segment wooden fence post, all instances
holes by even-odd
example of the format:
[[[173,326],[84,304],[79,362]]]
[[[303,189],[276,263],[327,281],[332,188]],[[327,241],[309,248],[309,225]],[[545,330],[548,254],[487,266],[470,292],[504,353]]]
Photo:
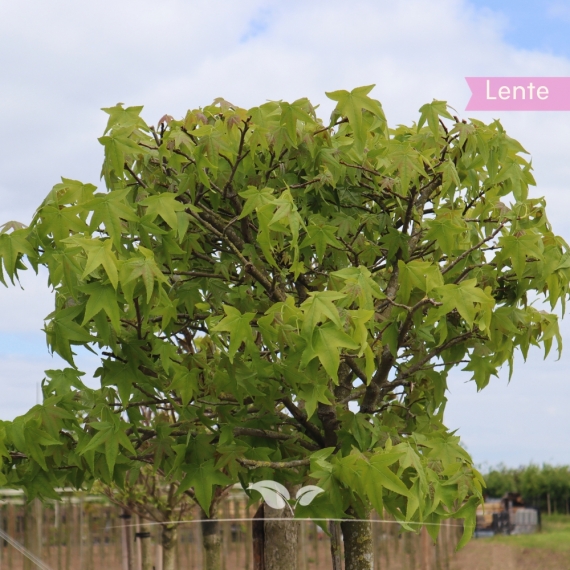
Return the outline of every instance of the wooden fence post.
[[[0,570],[2,570],[3,566],[3,562],[4,556],[3,557],[4,549],[4,539],[0,537]],[[0,504],[0,529],[4,530],[4,505]]]
[[[432,557],[431,540],[426,527],[423,527],[421,531],[422,562],[422,570],[432,570]]]
[[[122,520],[122,570],[133,570],[133,563],[131,537],[130,527],[131,517],[130,513],[124,508],[120,516]]]
[[[7,511],[8,520],[7,521],[7,533],[12,536],[16,535],[15,534],[15,520],[14,505],[13,503],[9,503]],[[13,556],[13,549],[8,547],[7,560],[8,568],[12,568]]]

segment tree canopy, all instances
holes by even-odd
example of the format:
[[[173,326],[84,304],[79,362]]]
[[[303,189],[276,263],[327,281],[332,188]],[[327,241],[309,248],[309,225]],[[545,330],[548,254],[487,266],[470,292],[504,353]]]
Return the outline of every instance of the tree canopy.
[[[545,464],[541,466],[533,464],[516,468],[510,468],[503,465],[491,469],[485,476],[486,485],[485,494],[490,497],[500,498],[509,493],[520,493],[526,504],[538,507],[549,512],[551,511],[569,514],[570,504],[570,467],[566,465],[556,466]]]
[[[443,424],[448,371],[463,364],[481,390],[519,350],[526,356],[531,345],[543,346],[547,354],[555,340],[561,348],[556,315],[532,306],[538,295],[555,307],[568,293],[570,262],[567,244],[551,231],[543,198],[528,197],[534,181],[524,147],[506,134],[500,122],[463,121],[452,115],[443,100],[422,105],[418,122],[389,129],[381,104],[369,96],[370,86],[326,94],[336,103],[330,122],[322,122],[308,100],[269,102],[247,110],[220,99],[177,120],[165,115],[154,128],[141,119],[142,107],[112,106],[103,137],[105,190],[65,178],[47,195],[28,227],[11,221],[0,236],[3,276],[13,283],[23,269],[46,266],[55,295],[55,310],[45,318],[48,347],[69,363],[68,369],[47,371],[43,384],[44,402],[23,416],[1,425],[4,484],[24,487],[30,496],[52,497],[54,487],[87,485],[96,480],[120,485],[147,463],[196,499],[208,514],[214,495],[230,483],[272,479],[284,482],[314,482],[326,490],[308,506],[296,510],[299,516],[344,518],[349,508],[361,516],[369,506],[389,512],[408,529],[429,521],[432,536],[446,517],[466,518],[464,543],[474,527],[476,505],[481,501],[483,480],[456,435]],[[75,364],[73,349],[79,345],[100,354],[100,389],[87,389]]]

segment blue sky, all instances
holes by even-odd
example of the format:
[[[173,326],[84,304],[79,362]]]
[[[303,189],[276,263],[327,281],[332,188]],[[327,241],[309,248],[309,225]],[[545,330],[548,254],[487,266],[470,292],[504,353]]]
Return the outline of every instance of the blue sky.
[[[570,187],[570,113],[464,113],[470,95],[465,76],[570,76],[570,2],[437,0],[291,0],[285,3],[274,0],[161,0],[100,0],[86,4],[70,0],[0,2],[0,224],[9,220],[30,221],[34,209],[61,176],[98,184],[103,152],[97,141],[107,121],[100,108],[122,101],[129,105],[145,104],[144,117],[151,124],[166,113],[181,117],[187,109],[203,106],[220,96],[247,108],[271,99],[293,100],[305,96],[320,105],[319,114],[326,119],[333,106],[323,92],[376,83],[373,95],[382,102],[390,124],[417,122],[419,106],[435,98],[447,100],[462,115],[488,121],[499,117],[510,135],[521,141],[531,154],[538,187],[534,194],[547,197],[549,216],[556,232],[570,242]],[[511,384],[503,373],[479,394],[464,373],[456,372],[451,380],[446,422],[459,433],[478,464],[569,463],[570,405],[570,318],[561,325],[567,347],[560,361],[531,353],[526,364],[518,359]],[[53,303],[44,272],[36,277],[29,271],[20,287],[0,288],[0,419],[8,419],[25,412],[36,400],[36,389],[44,370],[65,365],[47,352],[41,327]],[[91,377],[97,363],[93,355],[81,354],[77,365]]]
[[[479,0],[471,3],[477,8],[490,11],[497,15],[501,16],[504,27],[504,38],[509,44],[519,48],[531,49],[562,56],[570,57],[570,4],[568,0],[563,1],[541,0],[505,0],[499,1]]]

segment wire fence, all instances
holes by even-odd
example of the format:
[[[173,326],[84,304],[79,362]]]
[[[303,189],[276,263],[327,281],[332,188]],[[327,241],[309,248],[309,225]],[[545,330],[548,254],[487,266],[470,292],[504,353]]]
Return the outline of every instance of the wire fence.
[[[143,553],[151,553],[153,568],[161,570],[162,555],[160,543],[161,526],[141,520],[136,514],[131,516],[102,497],[78,494],[64,495],[61,501],[42,503],[36,500],[26,505],[23,496],[0,496],[0,570],[143,570]],[[401,532],[400,526],[388,517],[372,513],[372,524],[375,570],[449,570],[454,551],[463,528],[455,521],[442,523],[438,541],[435,546],[425,530],[418,533]],[[222,570],[253,570],[252,535],[252,519],[256,509],[256,505],[248,506],[244,493],[237,493],[229,496],[221,506],[220,515]],[[314,521],[302,520],[298,523],[297,570],[327,570],[331,568],[330,538]],[[201,528],[198,510],[190,513],[189,519],[177,524],[176,565],[177,570],[204,570]]]

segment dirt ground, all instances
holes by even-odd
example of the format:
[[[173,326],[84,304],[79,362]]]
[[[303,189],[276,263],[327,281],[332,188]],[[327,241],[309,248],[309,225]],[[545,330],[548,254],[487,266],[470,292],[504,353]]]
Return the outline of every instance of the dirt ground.
[[[450,570],[570,570],[570,554],[566,552],[557,552],[544,549],[532,549],[515,547],[503,544],[490,542],[486,540],[473,540],[461,551],[455,556],[450,565]]]

